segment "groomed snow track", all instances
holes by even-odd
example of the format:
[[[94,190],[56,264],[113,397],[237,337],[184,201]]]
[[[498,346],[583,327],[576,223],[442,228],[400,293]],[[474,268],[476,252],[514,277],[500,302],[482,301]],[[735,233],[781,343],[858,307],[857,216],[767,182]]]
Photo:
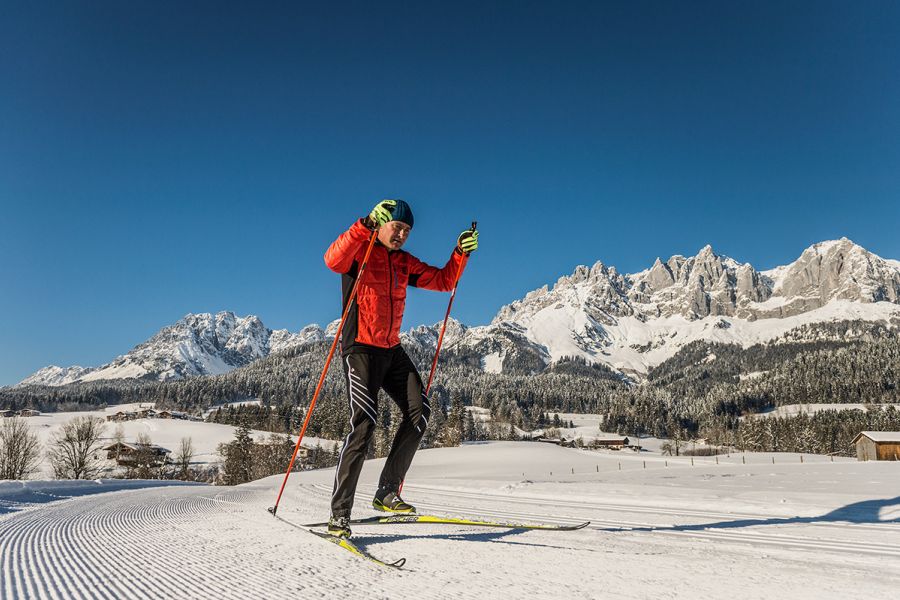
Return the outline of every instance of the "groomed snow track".
[[[433,477],[408,483],[404,494],[423,511],[488,518],[569,523],[592,520],[590,528],[574,532],[514,531],[442,525],[357,526],[353,540],[383,559],[408,558],[404,571],[380,568],[271,517],[266,510],[274,499],[280,476],[233,488],[201,486],[147,487],[66,498],[65,482],[57,493],[49,481],[30,494],[6,494],[0,483],[0,599],[118,599],[197,598],[222,599],[284,598],[399,598],[471,600],[496,597],[645,598],[841,598],[863,591],[870,597],[890,597],[900,584],[900,508],[891,505],[885,522],[843,522],[835,518],[785,518],[748,511],[709,510],[709,505],[667,506],[662,496],[646,504],[585,496],[586,487],[570,497],[566,483],[550,483],[539,492],[525,488],[507,492],[493,482],[494,489]],[[329,509],[331,470],[296,474],[287,489],[277,515],[296,525],[323,519]],[[371,479],[361,482],[354,516],[365,516],[374,487]],[[103,483],[97,491],[118,485]]]

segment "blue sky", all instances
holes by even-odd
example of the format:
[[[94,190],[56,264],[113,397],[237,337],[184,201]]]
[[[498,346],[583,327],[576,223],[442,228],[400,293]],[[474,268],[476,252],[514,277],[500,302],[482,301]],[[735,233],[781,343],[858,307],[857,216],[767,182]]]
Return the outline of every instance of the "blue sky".
[[[488,323],[500,306],[583,265],[600,260],[628,273],[648,267],[657,256],[692,255],[704,245],[762,269],[791,261],[810,243],[845,236],[887,258],[900,258],[900,109],[900,4],[893,2],[566,2],[343,3],[101,2],[84,3],[0,3],[0,385],[13,384],[44,365],[101,365],[189,312],[229,311],[260,316],[268,327],[296,330],[311,322],[326,323],[339,314],[339,278],[323,265],[322,254],[334,237],[382,197],[404,197],[417,217],[407,249],[427,262],[443,264],[461,230],[477,218],[482,242],[460,286],[453,314],[470,325]],[[413,290],[408,301],[405,327],[441,320],[448,296]]]

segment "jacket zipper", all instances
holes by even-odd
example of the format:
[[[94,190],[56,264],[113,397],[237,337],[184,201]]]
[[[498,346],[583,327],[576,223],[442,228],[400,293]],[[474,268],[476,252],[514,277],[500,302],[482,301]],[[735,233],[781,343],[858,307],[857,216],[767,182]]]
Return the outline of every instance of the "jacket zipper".
[[[393,301],[394,273],[390,251],[388,251],[388,260],[390,277],[389,288],[389,297],[390,315],[389,328],[387,332],[387,346],[390,347],[390,336],[393,329]]]

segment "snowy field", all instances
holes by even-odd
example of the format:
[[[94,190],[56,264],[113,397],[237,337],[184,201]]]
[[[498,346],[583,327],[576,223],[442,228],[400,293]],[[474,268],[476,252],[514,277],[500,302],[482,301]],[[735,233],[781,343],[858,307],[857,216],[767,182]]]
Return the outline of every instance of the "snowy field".
[[[813,415],[819,412],[826,411],[856,410],[867,411],[869,406],[875,406],[878,410],[891,405],[900,411],[900,404],[884,404],[870,405],[855,403],[805,403],[780,406],[772,409],[740,418],[789,417],[794,417],[802,414]]]
[[[589,528],[572,532],[502,530],[442,525],[357,525],[353,536],[360,545],[384,559],[408,558],[405,569],[397,571],[374,565],[292,526],[327,518],[333,470],[293,473],[278,512],[289,524],[268,515],[282,478],[278,476],[232,488],[146,482],[0,482],[0,598],[450,598],[691,598],[895,598],[900,587],[900,463],[869,462],[783,454],[753,454],[714,458],[666,458],[650,454],[599,453],[536,443],[492,442],[419,452],[403,494],[423,511],[506,519],[568,523],[591,520]],[[365,465],[354,517],[366,516],[382,461],[374,460]]]
[[[191,464],[195,466],[203,466],[217,463],[221,458],[217,451],[219,444],[234,441],[236,428],[230,425],[173,419],[144,418],[120,422],[107,422],[102,442],[102,446],[113,445],[116,428],[121,426],[125,442],[135,442],[140,434],[147,434],[153,443],[177,453],[182,438],[190,438],[195,452]],[[47,448],[48,443],[66,422],[78,417],[92,416],[103,419],[119,411],[135,411],[141,408],[150,408],[153,404],[131,405],[113,405],[101,411],[44,413],[40,415],[23,419],[37,435],[42,447]],[[334,442],[307,436],[302,443],[304,447],[312,448],[319,444],[330,449]],[[45,459],[41,465],[40,477],[51,478],[53,474],[49,461]],[[272,433],[254,430],[250,433],[255,440],[262,441],[268,438]],[[295,442],[297,436],[291,436]]]

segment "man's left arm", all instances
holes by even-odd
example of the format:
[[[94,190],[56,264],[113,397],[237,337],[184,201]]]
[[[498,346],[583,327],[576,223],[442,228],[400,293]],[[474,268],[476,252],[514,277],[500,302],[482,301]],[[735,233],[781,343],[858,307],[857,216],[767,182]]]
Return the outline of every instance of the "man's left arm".
[[[427,264],[410,255],[409,285],[416,287],[437,291],[449,291],[453,288],[460,266],[468,255],[478,247],[478,232],[473,229],[464,231],[458,238],[457,246],[445,266],[440,269]]]
[[[438,268],[427,264],[409,254],[409,286],[436,291],[450,291],[453,287],[459,267],[464,259],[464,254],[455,248],[444,268]]]

